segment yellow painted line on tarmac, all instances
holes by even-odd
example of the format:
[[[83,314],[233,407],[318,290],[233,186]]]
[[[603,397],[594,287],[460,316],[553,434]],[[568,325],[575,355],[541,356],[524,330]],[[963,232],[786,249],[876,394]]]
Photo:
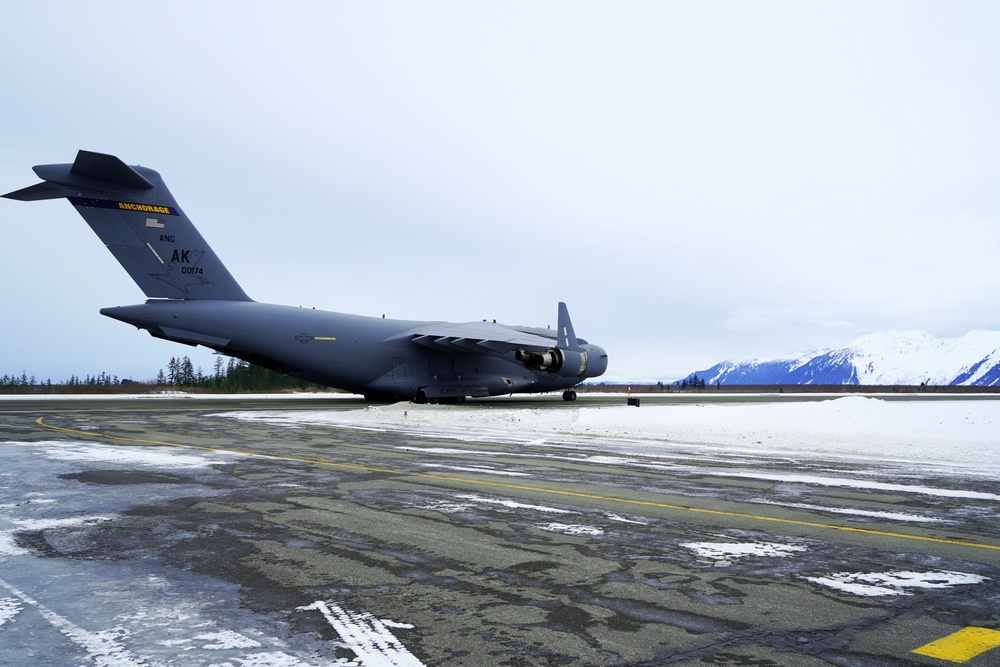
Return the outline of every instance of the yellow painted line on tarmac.
[[[834,530],[867,534],[994,550],[1000,550],[1000,545],[995,545],[877,530],[775,517],[665,503],[659,502],[600,495],[499,482],[493,482],[423,473],[419,474],[424,477],[510,489],[522,490],[620,503],[723,516]]]
[[[970,626],[935,641],[931,642],[912,651],[914,653],[955,663],[965,662],[989,650],[1000,647],[1000,631],[979,627]]]
[[[601,495],[558,489],[457,477],[438,474],[378,468],[354,464],[333,462],[321,460],[254,453],[231,449],[139,439],[71,429],[47,425],[41,417],[35,421],[42,428],[76,435],[125,441],[143,444],[175,447],[217,452],[224,452],[269,459],[389,474],[409,474],[426,478],[489,487],[603,501],[623,504],[713,515],[864,534],[983,549],[1000,551],[1000,545],[996,545],[878,530],[835,524],[831,524],[704,508],[660,502]]]

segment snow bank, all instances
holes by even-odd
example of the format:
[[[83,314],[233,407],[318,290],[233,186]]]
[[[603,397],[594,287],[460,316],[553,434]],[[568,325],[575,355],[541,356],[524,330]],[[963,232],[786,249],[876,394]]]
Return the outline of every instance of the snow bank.
[[[612,408],[613,412],[582,411],[574,430],[604,436],[662,440],[728,448],[806,452],[975,466],[988,464],[1000,471],[1000,400],[889,401],[862,397],[846,397],[833,400],[813,402],[728,405],[687,405],[643,407],[630,413],[628,407]]]
[[[649,405],[639,408],[626,406],[537,408],[505,407],[501,404],[474,406],[441,406],[404,404],[356,410],[243,412],[227,413],[230,417],[291,425],[317,424],[371,430],[405,429],[412,435],[455,439],[466,443],[487,440],[543,444],[564,436],[585,439],[584,444],[619,454],[657,454],[658,445],[677,445],[734,452],[770,452],[816,454],[956,465],[975,469],[986,474],[1000,474],[1000,400],[888,400],[860,397],[807,402]]]

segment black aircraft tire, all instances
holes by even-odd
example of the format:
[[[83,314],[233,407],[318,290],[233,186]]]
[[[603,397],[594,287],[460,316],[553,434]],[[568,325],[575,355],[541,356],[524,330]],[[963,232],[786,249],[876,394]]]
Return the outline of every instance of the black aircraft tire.
[[[576,392],[572,390],[568,390],[563,393],[563,399],[566,401],[575,401],[577,397]]]

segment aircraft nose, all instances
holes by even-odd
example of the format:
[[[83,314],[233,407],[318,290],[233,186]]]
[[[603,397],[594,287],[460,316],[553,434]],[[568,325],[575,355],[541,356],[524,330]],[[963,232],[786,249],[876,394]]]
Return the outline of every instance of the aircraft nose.
[[[597,377],[601,375],[607,370],[608,362],[608,356],[606,352],[602,347],[594,345],[588,345],[588,367],[586,373],[586,377]]]

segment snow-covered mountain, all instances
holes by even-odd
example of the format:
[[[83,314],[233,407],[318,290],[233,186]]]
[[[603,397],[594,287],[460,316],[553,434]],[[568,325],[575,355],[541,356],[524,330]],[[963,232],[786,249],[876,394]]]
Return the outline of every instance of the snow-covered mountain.
[[[955,385],[1000,386],[1000,331],[974,331],[959,338],[941,339],[919,331],[891,331],[862,336],[844,348],[820,351],[775,359],[728,360],[695,374],[709,384],[850,384],[873,385]]]

